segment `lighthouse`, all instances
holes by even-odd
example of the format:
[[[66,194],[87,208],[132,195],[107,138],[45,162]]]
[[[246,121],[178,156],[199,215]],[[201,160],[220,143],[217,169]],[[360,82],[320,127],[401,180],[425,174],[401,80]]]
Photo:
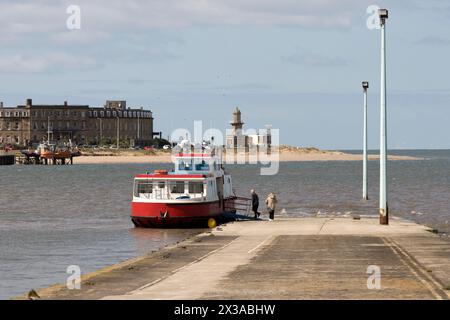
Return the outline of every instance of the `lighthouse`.
[[[245,151],[246,145],[247,145],[247,141],[246,137],[243,133],[243,128],[244,122],[242,122],[241,113],[240,108],[236,107],[233,112],[232,117],[230,124],[232,128],[231,133],[227,135],[227,148],[235,151],[233,152],[241,151]]]
[[[233,135],[237,136],[238,135],[242,135],[242,130],[244,123],[241,119],[241,112],[239,108],[237,106],[233,112],[232,119],[232,120],[230,123],[232,127],[233,131]]]
[[[259,151],[259,148],[263,148],[263,150],[270,150],[271,140],[271,125],[266,125],[266,129],[261,130],[251,129],[245,132],[243,128],[244,123],[242,120],[240,108],[236,107],[232,114],[232,119],[230,122],[231,130],[227,130],[226,143],[226,148],[229,150],[234,150],[234,152],[248,152],[250,148],[254,148]]]

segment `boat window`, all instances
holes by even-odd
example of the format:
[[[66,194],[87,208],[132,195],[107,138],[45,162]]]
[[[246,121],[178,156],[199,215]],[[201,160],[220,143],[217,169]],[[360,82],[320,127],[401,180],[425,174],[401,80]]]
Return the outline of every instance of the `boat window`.
[[[207,164],[203,159],[201,163],[197,163],[195,167],[195,170],[198,171],[209,171],[209,164]]]
[[[179,170],[191,170],[192,166],[192,165],[191,161],[187,162],[189,161],[181,160],[179,163]]]
[[[144,181],[138,181],[136,184],[135,192],[135,196],[138,197],[139,197],[140,194],[147,194],[152,193],[153,189],[153,184],[152,182]]]
[[[171,182],[170,183],[170,187],[171,193],[175,193],[182,194],[184,193],[185,183],[184,181],[173,181]]]
[[[199,193],[203,193],[203,182],[200,182],[190,181],[188,185],[189,185],[189,192],[190,194]]]
[[[161,190],[162,189],[165,187],[165,181],[160,181],[158,182],[158,186]]]

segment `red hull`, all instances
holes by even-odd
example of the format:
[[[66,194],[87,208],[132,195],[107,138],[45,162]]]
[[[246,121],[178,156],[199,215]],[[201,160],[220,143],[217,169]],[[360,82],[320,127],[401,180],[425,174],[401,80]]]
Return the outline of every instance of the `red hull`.
[[[159,203],[137,202],[132,202],[132,212],[131,217],[132,221],[136,227],[166,227],[200,225],[206,225],[206,221],[210,218],[218,218],[225,213],[234,212],[232,204],[233,200],[226,200],[226,210],[223,210],[220,205],[219,201],[202,203]]]

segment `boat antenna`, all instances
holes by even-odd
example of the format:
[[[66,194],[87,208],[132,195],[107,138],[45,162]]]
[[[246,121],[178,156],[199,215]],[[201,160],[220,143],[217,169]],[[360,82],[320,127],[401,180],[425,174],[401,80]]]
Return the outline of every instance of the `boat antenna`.
[[[48,115],[47,132],[47,142],[49,145],[50,141],[50,118]]]

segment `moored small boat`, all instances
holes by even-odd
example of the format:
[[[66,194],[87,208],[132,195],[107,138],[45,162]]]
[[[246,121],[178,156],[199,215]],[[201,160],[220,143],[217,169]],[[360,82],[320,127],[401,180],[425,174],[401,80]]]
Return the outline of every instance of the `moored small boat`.
[[[234,205],[236,197],[233,192],[231,175],[226,173],[221,163],[221,159],[213,153],[208,154],[181,153],[174,157],[175,169],[170,172],[163,170],[157,170],[152,173],[138,174],[134,179],[133,198],[131,208],[131,219],[136,227],[161,227],[184,226],[195,224],[201,224],[206,225],[206,221],[212,218],[217,219],[224,214],[237,212]]]
[[[48,142],[42,142],[44,143],[40,143],[37,148],[36,151],[42,159],[43,158],[47,159],[51,159],[54,157],[55,153],[55,144],[52,144]]]
[[[36,152],[37,151],[31,148],[28,149],[24,150],[22,150],[20,151],[22,155],[26,156],[27,157],[39,157],[39,154]]]
[[[68,159],[80,156],[82,152],[80,152],[75,145],[74,147],[71,142],[65,143],[55,143],[47,141],[41,143],[37,146],[35,150],[30,149],[21,152],[27,156],[33,155],[34,156],[38,156],[44,159],[51,160],[55,160]]]

